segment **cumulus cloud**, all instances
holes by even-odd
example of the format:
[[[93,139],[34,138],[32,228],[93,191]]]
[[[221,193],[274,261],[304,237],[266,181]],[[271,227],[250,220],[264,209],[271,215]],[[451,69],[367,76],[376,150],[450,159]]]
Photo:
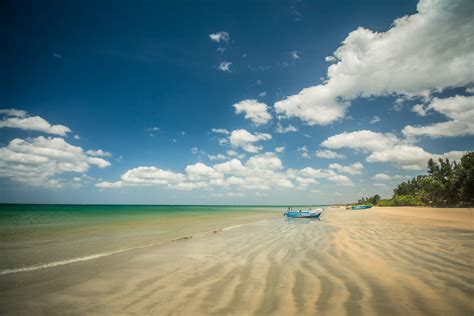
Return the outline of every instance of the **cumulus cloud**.
[[[378,174],[377,174],[371,179],[378,180],[391,180],[392,178],[391,176],[386,174],[380,173]]]
[[[474,18],[474,3],[470,0],[439,1],[435,0],[421,0],[418,4],[416,14],[402,17],[395,20],[392,27],[385,32],[377,32],[361,27],[349,33],[338,49],[326,60],[332,62],[327,71],[327,79],[322,84],[304,89],[298,94],[290,96],[283,100],[276,102],[274,106],[277,113],[289,117],[298,117],[310,125],[326,125],[343,118],[352,100],[361,97],[388,95],[401,95],[413,97],[424,97],[447,88],[467,86],[474,79]]]
[[[329,165],[329,168],[337,170],[340,172],[349,174],[354,175],[362,174],[362,171],[364,167],[360,162],[356,162],[356,163],[349,165],[345,166],[337,163],[333,163]]]
[[[220,63],[217,68],[220,70],[224,72],[231,72],[231,69],[230,68],[232,64],[232,62],[224,61]]]
[[[230,39],[229,33],[227,32],[216,32],[218,33],[213,33],[209,35],[209,38],[213,41],[218,43],[222,41],[223,42],[227,43]]]
[[[275,148],[275,152],[280,153],[284,152],[285,151],[285,147],[283,146],[279,147],[277,147]]]
[[[226,152],[229,157],[235,157],[241,159],[245,158],[247,156],[243,153],[239,153],[236,151],[231,149]]]
[[[423,126],[415,126],[407,125],[402,131],[405,136],[410,137],[425,136],[433,138],[474,135],[474,96],[463,96],[455,95],[457,96],[442,99],[438,98],[434,98],[429,104],[418,104],[414,106],[412,110],[421,116],[426,116],[433,112],[437,112],[442,114],[449,119],[449,121]]]
[[[227,157],[225,155],[221,154],[216,154],[218,155],[208,155],[208,159],[211,161],[218,160],[225,160]]]
[[[27,112],[23,110],[16,109],[10,108],[12,109],[0,109],[0,114],[3,115],[11,117],[23,117],[27,116],[28,113]]]
[[[211,166],[201,163],[189,165],[185,168],[185,173],[178,173],[161,169],[154,167],[140,167],[129,170],[123,175],[119,181],[113,182],[100,182],[96,186],[100,188],[117,188],[129,186],[146,186],[150,185],[163,186],[173,189],[183,190],[204,189],[215,187],[244,190],[267,190],[271,188],[291,188],[294,186],[284,173],[278,171],[283,168],[281,160],[272,153],[265,153],[251,157],[244,165],[239,159],[234,159]]]
[[[286,127],[284,127],[279,123],[277,123],[277,127],[275,131],[278,133],[284,133],[293,132],[297,132],[298,130],[297,128],[292,125],[291,124]]]
[[[244,129],[233,130],[230,135],[229,139],[232,146],[237,148],[241,148],[245,151],[252,153],[257,153],[261,151],[263,147],[254,144],[258,142],[271,139],[273,137],[269,134],[265,133],[257,133],[253,134]]]
[[[64,136],[71,131],[67,126],[61,125],[53,125],[41,117],[39,116],[30,116],[26,111],[14,109],[2,109],[0,112],[0,128],[8,127],[9,128],[17,128],[25,130],[37,131],[57,135]]]
[[[131,186],[159,186],[179,190],[189,190],[200,189],[213,190],[217,188],[227,190],[231,192],[253,191],[258,192],[273,189],[304,189],[310,191],[315,191],[311,186],[323,180],[345,186],[353,186],[352,181],[346,176],[337,173],[331,169],[315,169],[308,167],[301,169],[289,169],[285,170],[282,162],[275,153],[267,152],[252,156],[245,162],[235,158],[209,166],[200,162],[185,167],[183,172],[176,172],[155,167],[139,167],[131,169],[125,172],[118,181],[112,182],[105,181],[95,184],[99,188],[119,188]]]
[[[294,178],[299,177],[317,179],[325,179],[332,182],[345,186],[353,186],[352,180],[346,176],[338,174],[334,171],[330,169],[315,169],[311,167],[307,167],[299,170],[292,169],[288,169],[287,173],[290,178]]]
[[[339,159],[343,159],[347,157],[343,155],[331,150],[317,150],[315,155],[320,158],[329,159],[334,159],[338,158]]]
[[[275,154],[271,153],[264,153],[266,154],[262,154],[254,156],[249,159],[247,163],[247,166],[253,169],[263,169],[276,170],[284,168],[282,162]]]
[[[430,158],[438,159],[447,157],[453,160],[459,160],[465,152],[458,151],[454,151],[438,155],[427,152],[422,148],[414,145],[405,145],[401,144],[381,151],[374,152],[367,157],[367,162],[388,163],[394,164],[406,170],[421,170],[426,168],[427,162]]]
[[[67,143],[63,138],[40,137],[30,139],[22,139],[16,138],[10,141],[7,146],[0,148],[0,177],[5,177],[27,185],[38,186],[47,186],[60,187],[64,183],[54,177],[64,173],[86,173],[92,164],[102,169],[103,168],[110,166],[110,162],[98,157],[91,156],[80,147],[74,146]]]
[[[457,151],[441,154],[435,154],[429,153],[420,147],[399,139],[395,135],[388,133],[381,133],[365,130],[348,133],[346,132],[332,136],[322,142],[321,146],[334,149],[341,148],[350,148],[363,151],[369,153],[365,161],[373,163],[387,163],[394,164],[403,169],[410,170],[421,170],[426,167],[427,161],[431,158],[438,158],[447,157],[451,159],[459,159],[465,152]]]
[[[395,144],[399,143],[399,139],[395,135],[388,133],[381,133],[375,132],[368,130],[360,130],[362,131],[348,132],[344,132],[340,134],[332,136],[322,142],[321,146],[328,148],[335,149],[344,148],[361,149],[369,151],[375,151],[382,150],[393,147]]]
[[[233,105],[237,114],[245,113],[245,118],[251,120],[254,124],[259,125],[268,123],[272,118],[271,114],[268,111],[268,106],[264,103],[259,102],[256,100],[251,99],[247,99]]]

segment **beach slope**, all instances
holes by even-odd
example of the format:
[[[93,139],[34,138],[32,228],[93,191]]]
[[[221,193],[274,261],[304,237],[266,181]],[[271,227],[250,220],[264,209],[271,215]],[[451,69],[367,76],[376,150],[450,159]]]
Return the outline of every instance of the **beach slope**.
[[[89,314],[233,315],[403,315],[411,314],[434,315],[471,315],[474,311],[474,242],[473,214],[471,209],[404,208],[377,208],[361,211],[351,211],[338,208],[328,208],[320,220],[295,219],[288,220],[277,214],[272,218],[150,247],[132,250],[101,258],[35,271],[15,273],[0,276],[0,314],[62,314],[66,313]]]

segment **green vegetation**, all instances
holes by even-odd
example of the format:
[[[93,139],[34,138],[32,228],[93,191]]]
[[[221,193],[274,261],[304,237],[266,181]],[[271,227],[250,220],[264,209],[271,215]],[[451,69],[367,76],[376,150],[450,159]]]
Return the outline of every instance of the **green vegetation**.
[[[406,182],[403,182],[396,187],[392,199],[383,199],[374,204],[376,196],[359,200],[358,204],[364,204],[365,202],[381,206],[422,206],[451,207],[467,207],[474,206],[474,152],[469,152],[462,157],[459,162],[440,159],[437,162],[432,159],[428,161],[428,175],[420,175]]]
[[[380,195],[377,194],[372,197],[365,197],[367,198],[362,197],[357,203],[359,205],[378,205],[381,198]]]
[[[422,202],[420,198],[416,196],[404,195],[398,195],[400,196],[395,196],[391,199],[382,199],[378,204],[378,206],[422,206],[426,205],[426,204]]]

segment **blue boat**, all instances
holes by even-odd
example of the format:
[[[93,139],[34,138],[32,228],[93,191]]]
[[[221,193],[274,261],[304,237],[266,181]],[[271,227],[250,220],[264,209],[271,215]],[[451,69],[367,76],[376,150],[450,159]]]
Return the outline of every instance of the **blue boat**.
[[[370,205],[354,205],[356,206],[352,206],[352,210],[358,210],[369,209],[373,207]]]
[[[309,210],[291,211],[287,211],[283,214],[288,218],[319,218],[323,211],[323,209],[317,209],[315,210]]]

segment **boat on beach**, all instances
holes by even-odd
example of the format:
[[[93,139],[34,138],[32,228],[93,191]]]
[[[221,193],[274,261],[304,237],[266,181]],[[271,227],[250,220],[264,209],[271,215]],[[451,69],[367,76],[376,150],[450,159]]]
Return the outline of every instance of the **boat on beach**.
[[[369,209],[373,207],[370,205],[354,205],[356,206],[352,206],[352,210],[358,210]]]
[[[322,213],[325,210],[323,209],[317,209],[313,210],[303,210],[295,211],[289,210],[284,213],[284,217],[285,216],[288,218],[319,218]]]

